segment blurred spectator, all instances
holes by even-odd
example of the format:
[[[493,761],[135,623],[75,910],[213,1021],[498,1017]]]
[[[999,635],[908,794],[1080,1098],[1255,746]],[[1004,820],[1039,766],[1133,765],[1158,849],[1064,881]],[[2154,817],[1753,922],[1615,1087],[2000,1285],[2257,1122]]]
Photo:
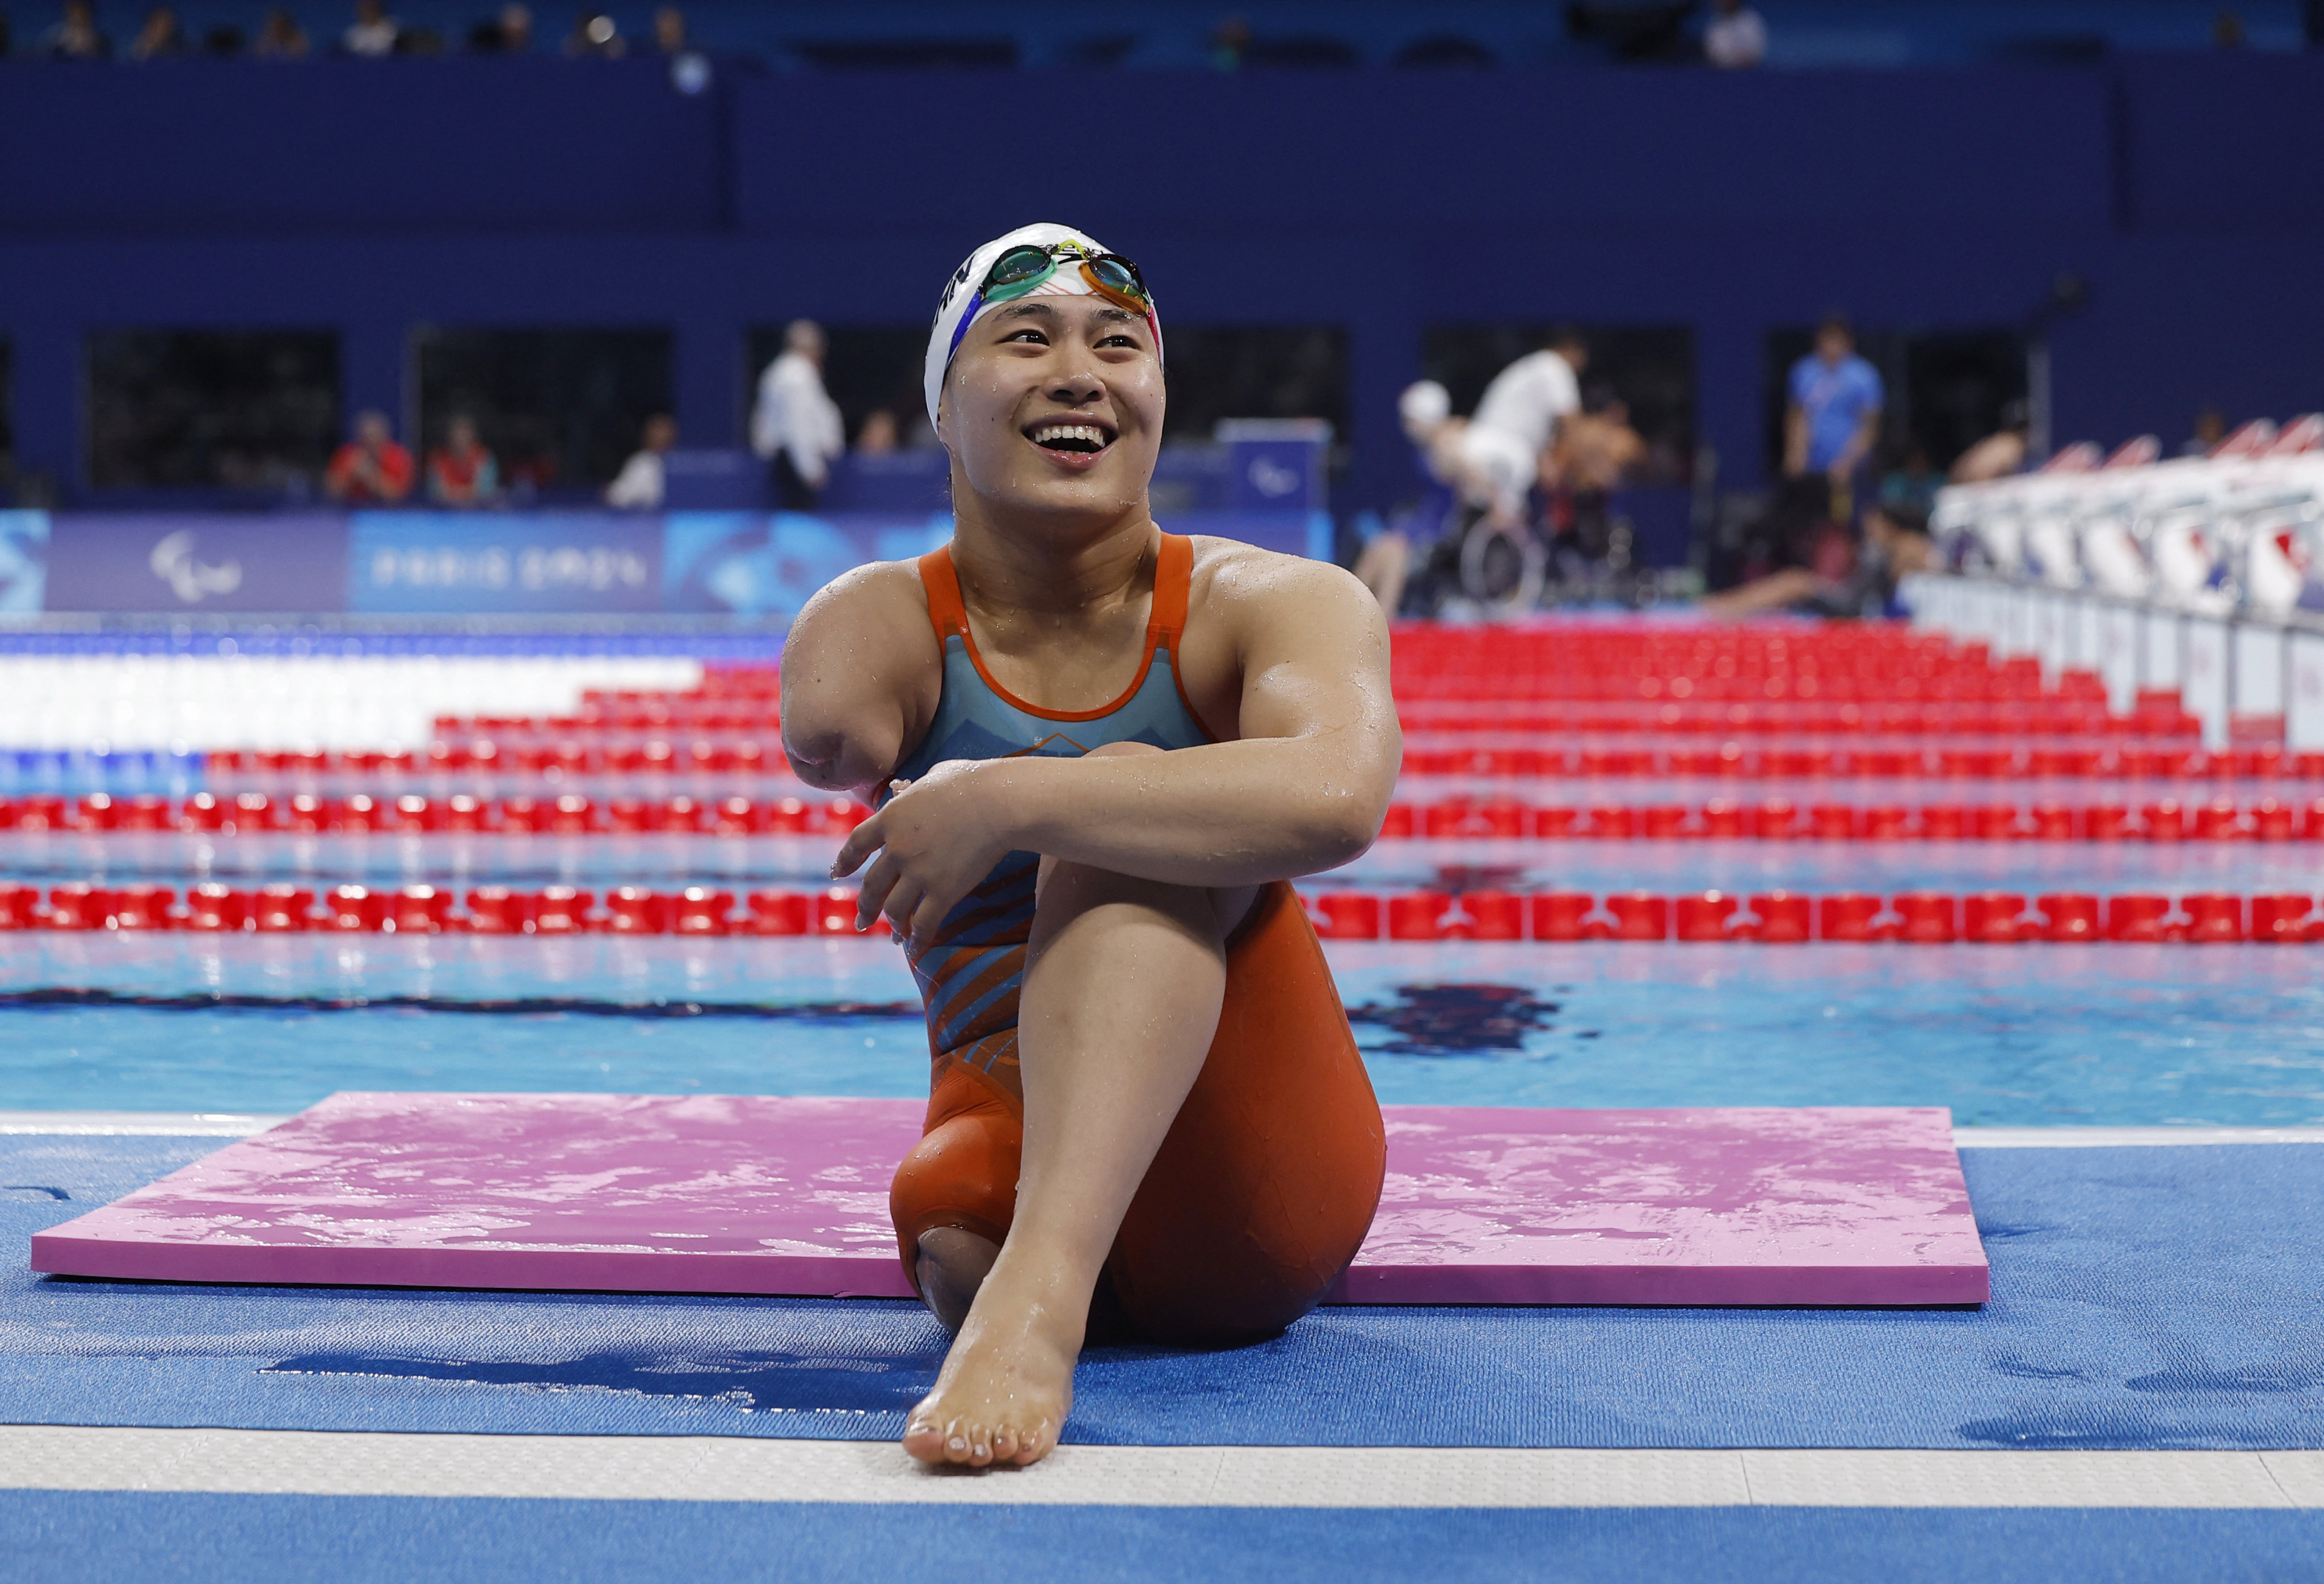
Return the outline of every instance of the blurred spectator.
[[[2211,40],[2214,47],[2221,49],[2242,49],[2247,41],[2247,31],[2239,14],[2232,9],[2223,9],[2215,17],[2212,28]]]
[[[2029,460],[2029,407],[2022,398],[2005,405],[1998,431],[1970,445],[1957,460],[1950,473],[1950,481],[1956,483],[1979,483],[2024,471]]]
[[[570,57],[619,58],[625,53],[626,44],[611,15],[598,7],[585,5],[579,12],[574,32],[566,43],[565,51]]]
[[[1819,477],[1829,485],[1831,520],[1845,523],[1853,520],[1854,475],[1871,452],[1885,404],[1885,388],[1877,369],[1855,352],[1852,330],[1845,317],[1832,313],[1818,327],[1814,350],[1796,363],[1789,374],[1784,473],[1788,479],[1810,482]]]
[[[1929,459],[1925,447],[1915,441],[1908,443],[1897,465],[1890,469],[1880,480],[1878,493],[1880,507],[1892,512],[1899,509],[1915,511],[1924,515],[1932,511],[1937,489],[1944,482]]]
[[[687,48],[687,25],[683,12],[676,5],[666,5],[658,8],[654,14],[652,24],[656,48],[662,55],[677,55]]]
[[[428,461],[428,493],[429,500],[441,507],[466,508],[491,504],[499,494],[498,464],[492,452],[482,445],[474,421],[464,415],[452,418],[446,429],[446,443],[430,453]]]
[[[523,54],[530,52],[532,42],[532,19],[530,10],[523,4],[510,4],[503,6],[495,17],[477,24],[470,35],[470,50],[481,53]]]
[[[341,41],[342,50],[348,55],[370,58],[386,57],[395,51],[401,30],[399,22],[386,13],[382,0],[355,0],[355,21],[344,31]]]
[[[895,452],[899,447],[898,426],[893,411],[884,408],[874,410],[867,414],[859,430],[853,449],[859,454],[881,455]]]
[[[281,60],[304,59],[309,51],[309,41],[307,34],[287,8],[277,6],[268,10],[252,52],[258,57]]]
[[[1865,512],[1863,542],[1848,566],[1812,570],[1800,566],[1780,570],[1701,601],[1703,614],[1732,620],[1786,609],[1804,614],[1875,619],[1897,614],[1894,598],[1899,578],[1936,566],[1932,544],[1926,531],[1927,516],[1902,507],[1892,511],[1876,508]]]
[[[1704,57],[1712,67],[1722,69],[1754,68],[1763,63],[1768,42],[1764,19],[1743,0],[1713,0],[1713,14],[1706,27],[1703,39]]]
[[[170,6],[154,6],[148,11],[143,27],[127,51],[129,59],[141,61],[179,57],[186,52],[186,42],[174,11]]]
[[[2227,436],[2227,425],[2223,414],[2215,407],[2207,406],[2197,413],[2190,437],[2181,447],[2180,454],[2184,456],[2202,457],[2209,456]]]
[[[1550,346],[1519,358],[1500,372],[1487,387],[1471,419],[1449,417],[1449,400],[1442,386],[1425,381],[1407,390],[1400,401],[1400,414],[1407,437],[1423,450],[1431,476],[1454,488],[1469,505],[1484,510],[1498,529],[1512,530],[1523,523],[1526,498],[1563,425],[1581,411],[1579,376],[1589,360],[1586,342],[1575,331],[1560,330]]]
[[[1628,409],[1618,398],[1606,396],[1560,419],[1552,445],[1542,454],[1540,483],[1547,498],[1547,526],[1553,547],[1568,574],[1578,575],[1609,563],[1614,547],[1615,520],[1609,497],[1630,475],[1646,456],[1646,443],[1628,421]]]
[[[201,48],[204,53],[214,58],[231,58],[244,53],[246,41],[245,35],[239,26],[230,23],[219,23],[209,28],[202,36]]]
[[[1239,70],[1252,40],[1252,31],[1248,22],[1240,17],[1230,17],[1220,23],[1207,40],[1211,64],[1215,69],[1229,71]]]
[[[510,53],[529,53],[532,47],[532,14],[525,5],[512,4],[503,6],[500,19],[503,51]]]
[[[414,465],[410,452],[393,439],[386,416],[376,410],[366,410],[357,417],[354,437],[336,452],[326,471],[324,483],[327,494],[334,500],[355,503],[393,503],[406,499],[413,485]]]
[[[660,508],[666,489],[665,455],[675,446],[678,433],[673,419],[665,414],[654,414],[643,426],[641,448],[632,456],[603,495],[606,504],[616,508],[650,511]]]
[[[752,448],[770,464],[772,489],[780,509],[809,511],[828,478],[830,462],[844,450],[844,425],[839,410],[825,391],[820,373],[826,344],[818,325],[801,318],[786,327],[783,352],[766,368],[760,381],[752,426]]]
[[[1542,458],[1542,483],[1545,487],[1602,493],[1621,486],[1646,455],[1646,444],[1630,422],[1627,403],[1610,396],[1590,410],[1572,413],[1558,424],[1556,437]]]
[[[40,51],[47,59],[66,60],[109,59],[113,51],[110,38],[98,27],[93,0],[66,0],[60,21],[43,35]]]

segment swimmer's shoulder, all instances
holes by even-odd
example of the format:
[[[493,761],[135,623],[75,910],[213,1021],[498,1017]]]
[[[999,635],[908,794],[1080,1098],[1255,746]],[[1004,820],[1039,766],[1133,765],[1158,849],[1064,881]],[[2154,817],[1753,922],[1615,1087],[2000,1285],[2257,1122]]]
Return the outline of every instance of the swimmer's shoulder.
[[[1209,619],[1237,626],[1287,621],[1342,620],[1368,629],[1380,622],[1377,602],[1354,574],[1330,563],[1266,549],[1237,540],[1200,535],[1191,536],[1194,557],[1189,594],[1189,636]]]
[[[804,604],[786,635],[781,668],[783,737],[796,768],[817,785],[846,785],[892,764],[924,732],[941,696],[942,657],[933,634],[927,595],[915,560],[869,562],[835,578]],[[809,766],[834,766],[830,776],[807,775]]]
[[[1388,631],[1376,598],[1352,574],[1329,563],[1269,551],[1234,540],[1195,536],[1187,624],[1181,641],[1182,676],[1190,705],[1215,734],[1276,734],[1268,716],[1250,714],[1251,688],[1262,682],[1279,695],[1303,697],[1300,711],[1321,716],[1379,714],[1393,731],[1393,707],[1387,701]]]
[[[794,619],[784,644],[787,662],[797,650],[820,651],[833,647],[859,651],[858,659],[869,658],[873,645],[890,660],[908,658],[940,664],[934,641],[927,592],[915,560],[868,562],[842,573],[811,596]]]

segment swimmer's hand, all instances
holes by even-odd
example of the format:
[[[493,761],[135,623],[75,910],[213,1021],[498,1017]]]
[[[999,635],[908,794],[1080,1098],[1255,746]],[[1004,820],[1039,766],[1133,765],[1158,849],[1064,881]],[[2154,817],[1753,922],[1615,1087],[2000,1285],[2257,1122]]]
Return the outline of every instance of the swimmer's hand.
[[[961,761],[940,763],[917,782],[892,782],[892,798],[851,833],[831,868],[834,879],[852,873],[878,851],[862,882],[855,926],[866,931],[884,914],[897,931],[921,945],[932,939],[944,919],[1013,847],[1001,797],[1006,761]]]

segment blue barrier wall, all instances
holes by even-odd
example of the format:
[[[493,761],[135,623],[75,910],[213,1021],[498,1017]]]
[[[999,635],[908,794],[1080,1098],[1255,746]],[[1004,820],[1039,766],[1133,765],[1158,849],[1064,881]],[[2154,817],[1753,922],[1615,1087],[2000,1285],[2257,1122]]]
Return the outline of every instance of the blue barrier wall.
[[[678,94],[659,61],[198,62],[163,72],[0,66],[0,146],[30,152],[0,164],[0,329],[14,344],[18,465],[76,485],[80,337],[108,325],[337,327],[347,404],[405,410],[409,334],[419,324],[673,326],[678,413],[691,445],[738,439],[745,328],[805,313],[839,323],[917,322],[967,246],[1040,210],[1086,226],[1146,264],[1169,323],[1341,322],[1351,329],[1354,465],[1345,504],[1391,499],[1411,478],[1391,407],[1431,322],[1517,318],[1693,325],[1700,428],[1735,483],[1758,472],[1765,334],[1844,304],[1866,325],[1929,327],[2017,323],[2062,269],[2090,280],[2093,306],[2053,337],[2061,436],[2181,435],[2199,403],[2239,415],[2324,407],[2324,170],[2304,155],[2324,106],[2324,59],[2225,56],[2129,59],[2111,67],[1757,74],[1561,69],[1480,73],[766,75],[728,66],[702,96]],[[1015,114],[1030,103],[1071,121],[1072,201],[1040,170],[1047,137]]]
[[[915,557],[951,539],[950,512],[499,511],[370,511],[348,512],[215,513],[180,512],[93,513],[0,512],[0,617],[57,613],[143,616],[235,614],[396,616],[660,614],[727,617],[779,631],[810,594],[844,571],[870,560]],[[1290,554],[1329,555],[1333,525],[1322,510],[1187,511],[1169,520],[1174,530],[1235,539]]]

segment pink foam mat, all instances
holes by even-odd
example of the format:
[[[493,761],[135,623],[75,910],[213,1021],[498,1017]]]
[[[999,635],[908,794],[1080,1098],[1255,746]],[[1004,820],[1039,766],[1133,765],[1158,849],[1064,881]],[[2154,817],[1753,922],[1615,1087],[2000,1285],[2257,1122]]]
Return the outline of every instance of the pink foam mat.
[[[909,1297],[886,1210],[890,1171],[918,1137],[923,1106],[908,1100],[346,1092],[32,1240],[34,1271],[83,1276],[183,1281]],[[1388,1107],[1388,1177],[1370,1238],[1326,1302],[1362,1303],[1934,1304],[1984,1302],[1988,1276],[1944,1109],[1775,1108],[1602,1110]]]

